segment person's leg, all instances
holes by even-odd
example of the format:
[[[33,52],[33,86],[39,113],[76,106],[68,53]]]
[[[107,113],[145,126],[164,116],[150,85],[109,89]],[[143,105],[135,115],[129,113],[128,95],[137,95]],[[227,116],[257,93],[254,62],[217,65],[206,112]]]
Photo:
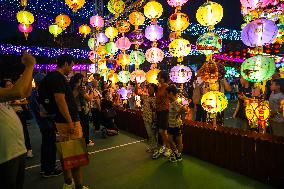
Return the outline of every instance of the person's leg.
[[[95,129],[95,131],[99,131],[100,130],[100,126],[101,120],[100,122],[101,118],[101,114],[100,116],[101,112],[97,109],[92,109],[92,113],[93,125]]]
[[[196,104],[196,113],[195,120],[198,121],[202,121],[202,109],[201,111],[202,108],[200,104]]]
[[[163,146],[170,148],[170,146],[168,142],[168,139],[167,130],[163,129],[159,129],[159,132],[161,136],[163,144]]]
[[[55,170],[56,160],[56,134],[54,129],[53,128],[49,128],[46,132],[46,140],[45,142],[47,154],[46,155],[46,163],[47,173],[50,173],[54,171]]]
[[[24,113],[17,113],[21,121],[23,128],[25,143],[27,150],[32,150],[31,144],[30,141],[30,137],[27,125],[27,122],[23,114]]]
[[[84,112],[81,112],[79,113],[81,126],[82,126],[83,136],[85,140],[86,144],[89,144],[89,127],[86,121],[86,116],[85,118]]]
[[[169,133],[168,138],[169,144],[171,149],[173,152],[177,151],[177,147],[174,140],[174,135],[170,134]]]
[[[75,185],[75,189],[82,189],[83,185],[83,177],[82,172],[80,167],[72,169],[72,175],[74,179]]]
[[[177,149],[179,153],[182,153],[183,149],[182,136],[182,135],[178,136],[177,136],[175,141],[177,146]]]
[[[153,132],[151,123],[145,121],[144,123],[148,136],[148,146],[149,144],[148,148],[151,150],[152,150],[156,149],[157,145],[155,136],[154,132]]]

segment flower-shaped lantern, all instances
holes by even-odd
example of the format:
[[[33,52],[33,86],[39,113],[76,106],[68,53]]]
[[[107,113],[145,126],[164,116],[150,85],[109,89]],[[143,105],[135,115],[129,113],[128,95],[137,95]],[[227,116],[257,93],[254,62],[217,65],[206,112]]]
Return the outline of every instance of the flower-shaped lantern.
[[[91,33],[91,29],[88,25],[84,24],[80,26],[79,29],[79,33],[83,35],[84,37],[85,39],[87,35]]]
[[[28,25],[20,24],[18,26],[19,31],[23,33],[24,33],[24,35],[27,41],[28,34],[31,32],[32,32],[33,28],[32,25]]]
[[[74,11],[72,12],[77,12],[77,10],[83,7],[85,3],[85,0],[65,0],[65,3]]]
[[[55,19],[56,24],[63,29],[65,29],[71,24],[71,20],[69,16],[64,14],[59,14],[61,15],[58,15]]]
[[[176,65],[178,66],[175,66],[171,69],[170,74],[170,79],[175,83],[183,84],[184,83],[189,82],[192,76],[192,72],[191,68],[190,68],[186,66],[180,65]]]
[[[132,72],[130,78],[130,79],[132,82],[143,83],[146,79],[146,73],[142,70],[136,70]]]
[[[158,84],[158,82],[157,78],[160,71],[159,69],[153,69],[149,70],[146,74],[146,78],[149,83]]]
[[[178,58],[178,62],[182,62],[183,61],[183,57],[188,55],[189,54],[191,50],[191,46],[188,40],[183,39],[181,38],[177,38],[179,39],[174,39],[169,45],[169,51],[171,55]]]
[[[218,91],[211,91],[206,93],[202,96],[201,103],[201,104],[204,110],[210,113],[216,113],[221,112],[227,107],[228,103],[228,101],[224,93],[222,93]]]

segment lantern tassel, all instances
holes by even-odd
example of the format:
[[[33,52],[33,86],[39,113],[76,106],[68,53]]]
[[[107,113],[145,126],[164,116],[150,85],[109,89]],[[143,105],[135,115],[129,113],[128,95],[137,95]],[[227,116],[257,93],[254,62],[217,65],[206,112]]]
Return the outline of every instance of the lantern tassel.
[[[27,40],[28,38],[28,33],[26,32],[24,32],[25,39]]]

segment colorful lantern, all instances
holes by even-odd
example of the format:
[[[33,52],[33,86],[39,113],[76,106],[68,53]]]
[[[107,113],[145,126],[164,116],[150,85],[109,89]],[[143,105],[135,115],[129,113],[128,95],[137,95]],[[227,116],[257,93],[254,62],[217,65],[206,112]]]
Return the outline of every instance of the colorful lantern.
[[[103,27],[104,27],[104,20],[101,16],[97,15],[93,16],[90,18],[90,25],[95,28],[99,29]]]
[[[55,39],[59,34],[61,34],[63,30],[62,30],[61,26],[60,28],[57,24],[53,24],[49,26],[49,32],[54,35]]]
[[[248,24],[247,24],[242,31],[241,35],[243,43],[248,46],[253,47],[262,46],[270,44],[276,39],[278,33],[278,29],[276,24],[272,21],[264,19],[258,19]]]
[[[136,70],[132,72],[130,78],[130,79],[132,82],[143,83],[146,79],[146,73],[142,70]]]
[[[170,79],[175,83],[183,84],[184,83],[189,82],[190,78],[191,80],[192,74],[191,68],[190,68],[186,66],[180,65],[176,65],[178,66],[175,66],[171,69],[170,74]]]
[[[88,41],[88,46],[92,51],[94,49],[96,45],[96,41],[95,38],[90,38]]]
[[[91,29],[88,25],[84,24],[80,26],[79,29],[79,33],[83,35],[84,37],[85,39],[87,35],[91,33]]]
[[[109,0],[108,5],[107,7],[109,11],[117,17],[118,15],[124,11],[125,7],[125,3],[121,0]]]
[[[161,26],[157,25],[149,25],[151,26],[147,26],[147,28],[145,30],[145,36],[148,40],[152,41],[156,41],[161,39],[163,36],[163,28]]]
[[[274,0],[240,0],[241,3],[244,8],[252,10],[259,8],[263,8],[274,2]]]
[[[160,62],[164,59],[164,52],[160,49],[156,47],[153,47],[149,49],[146,52],[145,57],[146,55],[146,60],[151,63],[156,64]]]
[[[117,46],[116,46],[115,42],[110,42],[105,45],[107,53],[110,55],[114,55],[118,50]]]
[[[189,18],[186,14],[179,12],[177,12],[173,14],[169,17],[168,21],[169,25],[169,28],[173,31],[180,33],[180,32],[185,30],[189,25]]]
[[[58,15],[55,19],[56,24],[63,29],[65,29],[71,24],[71,20],[69,16],[64,14],[59,14],[61,15]]]
[[[21,10],[23,11],[19,11],[16,16],[17,19],[19,23],[26,25],[30,25],[34,22],[34,18],[33,14],[27,11]]]
[[[73,11],[74,12],[75,12],[79,9],[83,7],[85,3],[85,0],[65,0],[65,2]]]
[[[118,65],[122,66],[123,71],[127,65],[128,66],[130,63],[130,58],[128,54],[121,53],[123,54],[120,54],[117,56],[117,60],[116,61]]]
[[[124,20],[119,20],[118,22],[117,20],[116,26],[119,32],[121,33],[125,33],[129,31],[130,29],[130,23],[128,21]]]
[[[118,94],[122,95],[121,96],[122,101],[123,100],[127,100],[128,98],[128,93],[131,92],[124,87],[123,87],[118,90]]]
[[[118,34],[118,30],[114,27],[109,27],[107,28],[106,28],[105,32],[106,36],[111,40],[109,41],[113,41],[113,40]]]
[[[198,71],[198,75],[204,82],[213,83],[214,83],[219,80],[223,79],[225,75],[225,69],[223,65],[219,63],[211,62],[213,61],[208,61],[207,63],[206,61]]]
[[[187,3],[188,0],[167,0],[167,2],[170,6],[175,7],[180,7],[184,5],[186,3]]]
[[[104,73],[108,73],[108,70],[105,59],[102,59],[98,60],[98,65],[99,71]]]
[[[113,85],[117,83],[118,81],[119,83],[118,74],[116,73],[112,70],[111,71],[108,75],[108,80],[110,80],[111,81]]]
[[[106,47],[103,45],[99,45],[96,49],[96,54],[102,58],[104,58],[104,57],[107,53]]]
[[[205,26],[209,26],[211,30],[212,28],[213,30],[213,26],[220,22],[222,20],[223,14],[223,9],[221,5],[217,3],[209,1],[199,7],[196,14],[197,21],[202,25]]]
[[[132,12],[129,16],[129,20],[131,24],[135,26],[135,30],[138,29],[138,26],[143,25],[144,21],[145,21],[145,17],[144,16],[141,12],[136,11]]]
[[[128,35],[130,42],[135,45],[135,46],[137,50],[142,43],[143,45],[144,39],[144,34],[142,29],[137,29],[135,30]]]
[[[178,60],[178,62],[180,62],[182,61],[182,57],[186,56],[190,53],[191,49],[191,47],[189,41],[181,38],[177,38],[179,39],[174,39],[169,45],[169,51],[172,56],[180,58]]]
[[[140,67],[138,66],[144,63],[145,61],[145,56],[143,52],[139,51],[132,51],[130,55],[130,60],[131,64],[137,65],[136,66],[136,68]]]
[[[123,51],[127,50],[131,47],[131,43],[127,37],[122,37],[118,39],[117,38],[116,45],[118,48],[119,49]]]
[[[108,39],[106,35],[104,34],[106,33],[100,32],[102,33],[98,33],[96,36],[97,42],[100,43],[104,44],[108,42]]]
[[[163,9],[162,5],[158,2],[154,1],[151,1],[147,3],[144,7],[144,15],[148,18],[154,20],[152,19],[156,19],[160,17],[161,17],[162,13],[163,13]]]
[[[97,72],[97,68],[95,64],[91,64],[89,67],[89,72],[92,73],[96,73]]]
[[[158,79],[157,81],[158,73],[161,71],[158,69],[153,69],[149,70],[146,74],[146,78],[149,83],[158,84]]]
[[[119,81],[123,83],[128,83],[130,80],[130,72],[128,71],[120,71],[118,75]]]
[[[266,80],[270,78],[274,73],[276,68],[275,67],[274,59],[272,58],[261,55],[257,55],[255,56],[245,60],[241,66],[241,74],[244,78],[245,79],[252,82],[261,82]]]
[[[32,32],[33,28],[32,25],[28,25],[20,24],[18,26],[19,31],[23,33],[24,33],[24,35],[27,41],[28,34],[31,32]]]
[[[217,53],[222,47],[222,40],[219,35],[216,34],[212,32],[209,32],[204,34],[197,39],[196,45],[196,49],[200,52],[206,55]]]
[[[202,96],[201,103],[201,104],[204,110],[210,113],[216,113],[221,112],[227,107],[228,103],[228,101],[224,93],[222,93],[218,91],[211,91],[206,93]]]

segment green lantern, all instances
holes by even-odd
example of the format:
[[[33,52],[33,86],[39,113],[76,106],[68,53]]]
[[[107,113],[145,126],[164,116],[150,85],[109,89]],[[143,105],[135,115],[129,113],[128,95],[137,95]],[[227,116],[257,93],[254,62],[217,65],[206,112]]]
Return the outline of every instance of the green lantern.
[[[196,43],[197,50],[206,55],[217,53],[222,47],[222,40],[219,35],[216,34],[212,32],[208,32],[199,37]]]
[[[130,54],[130,58],[131,64],[133,64],[137,67],[145,62],[145,56],[143,52],[139,51],[132,51]]]
[[[88,41],[88,45],[91,50],[94,50],[95,46],[96,43],[95,38],[90,38]]]
[[[110,55],[114,55],[118,50],[117,46],[116,46],[115,42],[110,42],[105,45],[107,53]]]
[[[118,78],[120,82],[125,83],[129,82],[130,81],[130,77],[131,75],[129,71],[120,71],[118,74]]]
[[[261,82],[266,80],[270,78],[275,72],[275,66],[274,59],[272,58],[261,55],[257,55],[255,56],[250,58],[244,61],[242,65],[241,66],[241,74],[244,78],[245,79],[252,82]]]

